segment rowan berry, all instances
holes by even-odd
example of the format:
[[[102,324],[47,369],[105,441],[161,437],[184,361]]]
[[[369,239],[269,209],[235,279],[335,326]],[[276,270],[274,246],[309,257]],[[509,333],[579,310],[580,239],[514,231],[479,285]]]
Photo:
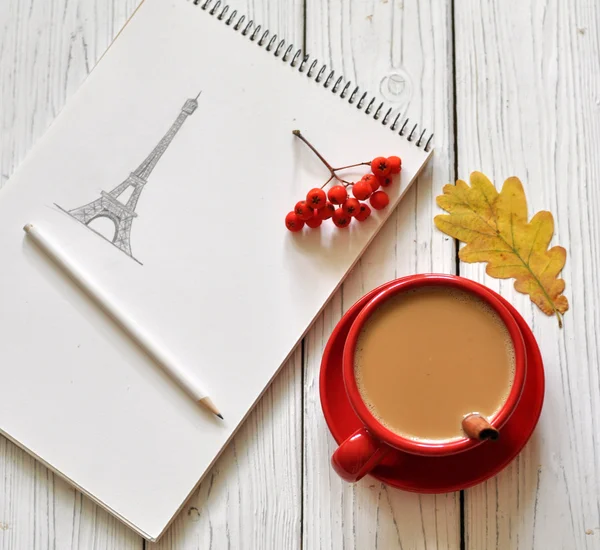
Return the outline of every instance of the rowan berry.
[[[380,176],[376,179],[378,179],[381,186],[385,188],[386,187],[390,186],[393,182],[392,176],[390,175],[386,175],[388,176]]]
[[[304,201],[299,201],[295,206],[294,210],[297,216],[303,221],[307,220],[313,216],[313,209]]]
[[[352,217],[345,212],[342,208],[339,208],[334,211],[332,218],[333,223],[339,228],[345,228],[351,223]]]
[[[335,210],[334,206],[331,202],[327,202],[324,208],[317,210],[317,215],[318,215],[320,219],[325,220],[331,218]]]
[[[361,181],[365,181],[370,184],[371,188],[372,188],[372,192],[375,192],[380,187],[380,183],[378,179],[374,174],[370,173],[363,176]]]
[[[316,228],[320,226],[322,224],[323,220],[321,219],[316,211],[314,215],[305,222],[308,227],[312,228]]]
[[[303,220],[301,220],[295,212],[289,212],[286,216],[285,220],[286,228],[292,232],[296,232],[301,231],[305,223]]]
[[[372,191],[371,184],[366,181],[362,180],[355,183],[352,187],[352,192],[355,197],[360,200],[365,200],[371,195]]]
[[[355,215],[359,211],[360,203],[357,199],[353,198],[349,198],[343,203],[342,209],[345,213],[351,216]]]
[[[391,156],[387,158],[387,160],[390,165],[391,170],[391,174],[396,174],[400,173],[402,166],[402,162],[400,157],[396,156]]]
[[[385,176],[389,174],[391,170],[391,166],[388,160],[384,157],[376,157],[371,163],[371,169],[373,173],[377,176]]]
[[[337,205],[342,204],[346,201],[348,195],[345,187],[341,185],[334,185],[328,192],[328,198],[330,202]]]
[[[359,221],[364,221],[369,217],[371,213],[371,208],[366,204],[361,202],[358,213],[356,213],[354,217]]]
[[[373,208],[377,210],[380,210],[386,207],[389,203],[389,198],[387,194],[383,191],[376,191],[370,198],[370,203]]]
[[[326,192],[319,188],[313,188],[308,192],[306,197],[306,201],[309,206],[314,209],[320,209],[325,207],[327,200]]]

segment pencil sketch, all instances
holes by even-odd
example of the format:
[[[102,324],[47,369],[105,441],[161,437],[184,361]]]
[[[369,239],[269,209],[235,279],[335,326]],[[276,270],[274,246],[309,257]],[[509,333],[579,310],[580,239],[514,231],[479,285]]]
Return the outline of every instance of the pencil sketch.
[[[133,221],[138,215],[135,210],[140,196],[154,168],[188,117],[197,109],[200,92],[196,98],[186,100],[179,115],[159,143],[139,166],[120,184],[109,192],[101,191],[100,197],[91,202],[79,207],[68,210],[56,204],[58,208],[80,222],[89,229],[112,244],[117,248],[139,263],[142,263],[133,256],[131,246],[131,230]],[[113,238],[110,240],[90,226],[90,223],[99,218],[107,218],[114,223],[115,229]],[[128,197],[125,203],[119,200],[121,196]]]

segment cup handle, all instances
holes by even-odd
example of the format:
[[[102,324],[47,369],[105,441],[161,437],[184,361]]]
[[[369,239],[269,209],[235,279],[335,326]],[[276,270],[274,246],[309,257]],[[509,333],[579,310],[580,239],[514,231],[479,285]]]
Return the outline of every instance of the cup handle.
[[[355,432],[344,441],[340,445],[333,454],[331,460],[334,470],[345,480],[351,482],[355,482],[361,479],[380,463],[389,450],[388,446],[382,443],[373,437],[367,429],[363,427]]]

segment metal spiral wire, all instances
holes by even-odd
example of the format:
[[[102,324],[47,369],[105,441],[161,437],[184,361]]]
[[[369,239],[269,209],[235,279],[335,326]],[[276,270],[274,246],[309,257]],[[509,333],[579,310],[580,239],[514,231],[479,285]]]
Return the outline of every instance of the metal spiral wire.
[[[234,10],[228,15],[230,9],[228,5],[224,5],[221,10],[222,0],[216,0],[213,5],[213,0],[193,0],[193,4],[197,5],[219,20],[224,20],[225,24],[265,48],[267,52],[272,52],[274,56],[289,64],[303,74],[319,83],[343,99],[347,99],[348,103],[355,106],[385,126],[389,128],[424,150],[429,151],[433,138],[433,134],[428,134],[425,128],[418,134],[418,124],[411,125],[409,118],[402,119],[401,114],[397,115],[390,124],[391,113],[394,109],[389,106],[382,117],[386,106],[384,102],[377,103],[377,97],[369,97],[368,92],[360,93],[360,88],[356,85],[348,95],[352,83],[347,81],[340,92],[340,87],[345,80],[343,76],[336,77],[334,69],[327,72],[327,65],[323,63],[317,71],[319,63],[317,59],[311,61],[309,55],[305,54],[301,48],[294,50],[294,44],[286,45],[286,40],[278,40],[276,33],[270,37],[270,31],[266,30],[261,33],[261,25],[255,25],[253,20],[246,21],[246,17]]]

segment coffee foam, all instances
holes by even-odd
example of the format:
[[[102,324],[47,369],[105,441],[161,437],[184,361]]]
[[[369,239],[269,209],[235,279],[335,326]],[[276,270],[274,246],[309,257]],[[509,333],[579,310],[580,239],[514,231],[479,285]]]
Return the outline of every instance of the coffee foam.
[[[373,321],[387,309],[393,308],[406,297],[421,293],[438,291],[451,296],[459,302],[471,304],[487,314],[505,336],[505,347],[510,363],[510,382],[499,406],[493,414],[488,416],[488,420],[493,420],[502,408],[507,400],[513,385],[516,367],[516,356],[509,330],[499,315],[493,307],[474,294],[458,289],[445,287],[427,286],[406,291],[389,299],[370,315],[365,323],[358,338],[355,350],[354,371],[357,387],[365,405],[378,422],[391,431],[402,437],[415,441],[436,443],[453,441],[461,439],[463,435],[452,438],[429,439],[416,436],[399,431],[396,427],[392,427],[387,421],[378,414],[374,405],[368,401],[363,385],[361,369],[362,349],[361,342]],[[478,412],[470,410],[469,414]]]

